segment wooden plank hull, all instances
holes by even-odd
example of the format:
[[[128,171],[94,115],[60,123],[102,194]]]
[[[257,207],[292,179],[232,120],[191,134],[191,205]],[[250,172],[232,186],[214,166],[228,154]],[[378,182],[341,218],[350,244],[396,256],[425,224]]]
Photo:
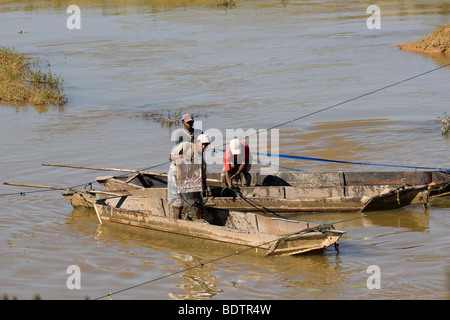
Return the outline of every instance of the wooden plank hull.
[[[170,212],[165,209],[162,199],[154,199],[154,206],[148,206],[146,211],[133,210],[136,201],[132,196],[122,201],[113,202],[107,201],[97,201],[94,205],[100,223],[112,223],[172,233],[185,236],[259,249],[267,255],[294,255],[314,250],[322,249],[336,243],[345,232],[335,230],[329,225],[314,229],[318,225],[311,223],[280,219],[275,219],[254,214],[206,207],[204,215],[207,222],[189,221],[171,218]]]

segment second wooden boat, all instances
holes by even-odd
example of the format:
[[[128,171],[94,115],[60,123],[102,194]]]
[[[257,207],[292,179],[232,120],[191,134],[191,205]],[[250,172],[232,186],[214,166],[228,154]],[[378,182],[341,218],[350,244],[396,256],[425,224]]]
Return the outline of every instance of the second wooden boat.
[[[396,209],[414,204],[427,204],[429,198],[450,194],[450,174],[442,172],[317,172],[299,173],[281,172],[276,176],[266,176],[259,185],[229,189],[225,189],[218,186],[210,186],[205,197],[205,205],[236,210],[256,212],[272,211],[282,213],[321,212],[353,212],[387,210]],[[119,197],[127,195],[136,195],[152,197],[156,194],[161,197],[166,197],[166,189],[162,177],[146,176],[139,174],[134,174],[128,177],[101,177],[97,179],[102,186],[108,189],[109,195],[95,190],[70,190],[63,195],[74,207],[81,206],[92,207],[95,200],[107,197]]]
[[[172,233],[183,236],[231,244],[246,248],[256,248],[267,256],[274,255],[295,255],[314,250],[318,250],[336,244],[345,231],[335,230],[332,225],[320,225],[313,223],[267,217],[247,212],[242,212],[217,208],[205,207],[204,220],[191,220],[174,219],[163,198],[143,198],[128,196],[118,199],[112,199],[98,200],[93,204],[100,223],[119,224],[140,228]]]

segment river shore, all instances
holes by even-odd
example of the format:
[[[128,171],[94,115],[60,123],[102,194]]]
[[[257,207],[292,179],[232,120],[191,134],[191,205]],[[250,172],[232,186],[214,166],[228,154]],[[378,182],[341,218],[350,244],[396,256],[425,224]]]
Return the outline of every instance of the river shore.
[[[38,59],[32,59],[26,55],[21,53],[14,49],[4,47],[0,47],[0,103],[6,105],[31,105],[38,106],[61,105],[65,104],[65,99],[61,85],[62,79],[49,71],[45,72],[41,71],[40,63]],[[51,64],[47,61],[47,68]]]
[[[401,50],[421,53],[428,54],[441,54],[450,55],[450,24],[448,24],[438,28],[429,35],[420,40],[412,42],[398,45]]]

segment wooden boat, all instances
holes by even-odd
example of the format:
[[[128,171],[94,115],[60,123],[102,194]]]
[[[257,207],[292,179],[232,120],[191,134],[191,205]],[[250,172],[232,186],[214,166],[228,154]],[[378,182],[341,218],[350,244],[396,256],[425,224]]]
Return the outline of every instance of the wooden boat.
[[[216,186],[210,186],[207,193],[205,205],[214,207],[255,212],[271,211],[288,213],[313,212],[358,212],[396,209],[413,204],[427,204],[429,198],[450,194],[450,174],[443,172],[422,172],[280,172],[275,176],[255,177],[255,186],[226,189]],[[111,177],[101,177],[96,180],[104,187],[108,189],[109,195],[101,191],[71,190],[63,195],[74,207],[81,206],[93,206],[93,202],[97,199],[107,197],[120,197],[128,195],[136,195],[152,197],[157,193],[164,197],[165,188],[155,188],[155,182],[145,184],[141,181],[148,181],[155,178],[148,176],[140,177],[134,174],[130,176]],[[164,185],[162,178],[158,177],[160,185]]]
[[[93,204],[100,223],[112,223],[172,233],[178,235],[226,243],[248,248],[257,248],[259,252],[264,252],[266,256],[277,255],[294,255],[320,249],[336,244],[345,231],[335,230],[332,225],[318,225],[313,223],[267,217],[247,212],[242,212],[218,208],[205,207],[204,214],[205,221],[196,220],[192,221],[172,218],[171,212],[165,203],[164,198],[156,198],[128,196],[117,199],[98,200]]]
[[[251,172],[252,180],[251,186],[290,186],[314,188],[335,187],[347,187],[372,186],[377,187],[387,186],[396,188],[406,186],[427,185],[431,183],[440,184],[446,184],[450,183],[450,172],[436,171],[394,171],[380,172],[376,171],[350,172],[305,172],[281,171],[274,175],[262,175],[257,172]],[[156,174],[134,173],[130,175],[110,176],[97,177],[97,181],[100,185],[109,190],[119,190],[142,189],[152,187],[167,187],[167,178],[165,174]],[[215,186],[220,185],[220,173],[214,172],[208,174],[208,184]],[[446,188],[445,192],[450,193],[450,189]]]

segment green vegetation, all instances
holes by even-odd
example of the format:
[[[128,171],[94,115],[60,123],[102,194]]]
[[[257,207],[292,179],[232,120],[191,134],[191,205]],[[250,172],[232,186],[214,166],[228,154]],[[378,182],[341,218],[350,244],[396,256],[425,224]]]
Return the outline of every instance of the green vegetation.
[[[38,65],[38,60],[31,60],[25,55],[17,52],[16,50],[3,47],[0,47],[0,104],[16,106],[28,105],[39,106],[62,105],[66,102],[61,85],[62,79],[49,72],[42,72]]]
[[[235,2],[232,0],[216,0],[216,5],[219,9],[220,7],[224,8],[231,8],[235,7]]]
[[[450,116],[446,114],[445,112],[443,117],[439,117],[440,121],[441,126],[442,124],[441,134],[446,138],[447,138],[450,132]]]
[[[161,110],[157,111],[148,111],[140,113],[135,117],[141,118],[147,121],[147,122],[151,122],[160,123],[161,127],[166,127],[170,129],[174,126],[179,126],[181,123],[181,116],[186,112],[179,110],[181,111],[176,111],[172,112],[170,111]],[[195,121],[203,117],[207,120],[207,113],[201,114],[199,110],[196,114],[193,114]],[[185,111],[188,112],[190,111]]]
[[[428,54],[445,54],[450,55],[450,24],[448,24],[438,28],[429,35],[422,39],[417,41],[405,44],[400,44],[399,48],[403,50]]]
[[[175,125],[178,125],[181,121],[181,111],[175,112],[171,114],[169,110],[166,115],[165,113],[158,111],[154,111],[156,112],[150,111],[152,112],[146,112],[142,113],[142,116],[145,120],[150,121],[156,122],[161,124],[161,127],[166,127],[170,128]]]

